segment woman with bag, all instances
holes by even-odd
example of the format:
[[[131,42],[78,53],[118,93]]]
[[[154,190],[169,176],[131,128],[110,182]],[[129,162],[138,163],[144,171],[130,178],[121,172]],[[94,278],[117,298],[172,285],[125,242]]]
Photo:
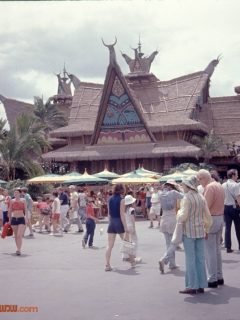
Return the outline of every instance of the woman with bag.
[[[16,255],[21,256],[22,240],[26,226],[26,219],[25,213],[27,212],[27,208],[25,199],[20,198],[21,193],[19,189],[18,189],[14,191],[14,199],[10,199],[9,212],[9,216],[11,225],[13,229],[15,240],[16,246],[17,248]]]
[[[185,276],[185,289],[178,292],[182,294],[189,294],[204,293],[204,288],[208,287],[207,276],[206,272],[204,247],[206,238],[212,223],[212,218],[207,205],[206,201],[202,195],[198,193],[197,184],[197,178],[193,176],[182,181],[182,185],[185,195],[185,196],[182,202],[181,209],[178,214],[178,221],[183,223],[183,241],[185,252],[186,269]]]

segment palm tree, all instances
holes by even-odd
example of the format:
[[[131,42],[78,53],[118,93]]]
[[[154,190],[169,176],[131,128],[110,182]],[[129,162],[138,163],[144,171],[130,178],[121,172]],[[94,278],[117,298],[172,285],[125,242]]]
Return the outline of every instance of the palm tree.
[[[46,138],[48,138],[49,134],[50,131],[57,128],[64,126],[67,124],[67,120],[64,114],[60,111],[58,109],[55,105],[50,103],[50,101],[48,101],[44,105],[43,99],[39,97],[35,97],[34,100],[34,114],[39,123],[40,124],[44,127],[44,131],[46,135]]]
[[[218,152],[220,147],[223,146],[223,142],[221,138],[215,135],[213,130],[211,130],[209,134],[202,138],[198,136],[193,136],[191,142],[192,140],[192,143],[199,147],[201,149],[202,155],[204,159],[204,163],[208,164],[213,155],[214,152]]]
[[[7,130],[5,128],[6,122],[7,124],[7,120],[1,119],[0,120],[0,141],[4,139],[5,139],[5,138],[7,134]]]
[[[39,163],[36,161],[41,155],[43,150],[48,144],[45,138],[43,127],[38,123],[34,117],[29,116],[24,113],[17,118],[16,122],[16,126],[10,129],[7,133],[6,138],[0,141],[0,149],[1,159],[2,175],[8,180],[14,180],[16,177],[16,170],[21,170],[29,176],[43,173],[43,170]]]

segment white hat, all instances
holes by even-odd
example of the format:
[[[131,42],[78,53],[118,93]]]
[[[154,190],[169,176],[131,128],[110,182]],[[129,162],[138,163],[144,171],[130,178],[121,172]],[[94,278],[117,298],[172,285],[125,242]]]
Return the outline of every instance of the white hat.
[[[136,198],[135,198],[130,195],[126,195],[124,199],[124,201],[125,205],[129,205],[134,203],[136,200]]]
[[[196,176],[191,176],[187,178],[182,180],[182,184],[186,185],[188,187],[193,190],[197,191],[198,193],[198,187],[197,189],[198,183],[198,181]]]

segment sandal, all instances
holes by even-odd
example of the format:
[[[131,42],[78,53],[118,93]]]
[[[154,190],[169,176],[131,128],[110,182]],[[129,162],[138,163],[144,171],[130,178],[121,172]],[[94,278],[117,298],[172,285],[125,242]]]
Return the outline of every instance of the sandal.
[[[112,267],[109,265],[108,264],[105,268],[105,271],[112,271]]]

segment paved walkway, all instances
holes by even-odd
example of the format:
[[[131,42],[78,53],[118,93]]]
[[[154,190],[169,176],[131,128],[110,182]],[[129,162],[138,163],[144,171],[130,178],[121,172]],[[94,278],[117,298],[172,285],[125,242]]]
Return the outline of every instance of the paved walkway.
[[[225,285],[216,289],[207,289],[205,294],[199,294],[195,296],[187,296],[179,294],[179,290],[184,288],[184,251],[177,251],[176,260],[181,269],[172,272],[168,271],[162,276],[159,271],[157,262],[159,257],[165,250],[163,235],[156,229],[148,229],[148,221],[137,221],[137,229],[139,240],[139,253],[144,261],[134,269],[130,269],[128,264],[121,261],[120,252],[121,244],[119,238],[114,248],[112,258],[113,272],[104,272],[104,259],[107,236],[106,232],[107,224],[102,223],[97,226],[94,244],[96,249],[81,248],[82,234],[72,232],[61,237],[57,237],[36,233],[34,239],[24,239],[23,254],[20,258],[14,255],[15,249],[14,238],[0,239],[0,290],[0,304],[15,304],[23,306],[38,306],[38,313],[0,313],[0,319],[7,320],[21,319],[52,320],[155,320],[159,319],[170,320],[240,320],[239,301],[240,295],[240,255],[236,252],[227,255],[223,249],[223,262]],[[235,234],[233,238],[234,244],[233,248],[237,248]],[[104,229],[103,235],[100,234],[100,228]]]

